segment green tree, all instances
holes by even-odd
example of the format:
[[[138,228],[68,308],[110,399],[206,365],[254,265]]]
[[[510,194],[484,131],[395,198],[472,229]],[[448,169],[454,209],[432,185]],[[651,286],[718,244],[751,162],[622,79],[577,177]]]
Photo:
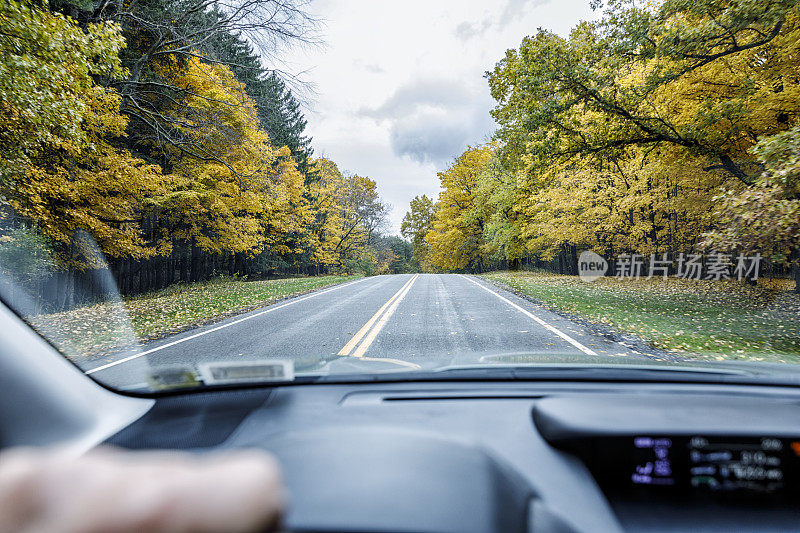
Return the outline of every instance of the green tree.
[[[11,2],[0,5],[0,50],[4,54],[0,66],[0,84],[4,97],[0,102],[0,149],[3,163],[0,195],[5,210],[12,209],[17,216],[38,227],[42,234],[51,240],[63,263],[79,261],[75,252],[74,237],[77,230],[87,230],[107,255],[117,257],[125,255],[141,258],[156,254],[156,243],[149,243],[142,234],[140,222],[147,202],[154,202],[164,191],[157,167],[147,164],[111,142],[108,138],[124,136],[127,119],[119,113],[119,96],[115,91],[95,85],[95,77],[122,75],[117,53],[123,43],[116,25],[107,23],[89,24],[83,29],[72,18],[49,12],[45,5]]]
[[[45,149],[77,150],[88,141],[89,132],[83,126],[99,90],[93,80],[97,77],[119,77],[122,73],[118,53],[124,42],[117,25],[108,23],[89,24],[83,29],[71,18],[50,12],[43,1],[4,0],[0,5],[0,95],[0,181],[23,173],[33,159]]]
[[[708,233],[704,243],[707,248],[765,254],[774,261],[792,266],[796,292],[800,292],[800,126],[787,131],[761,139],[753,151],[763,165],[765,170],[755,183],[743,190],[726,190],[721,196],[721,203],[718,214],[721,222],[716,230]]]
[[[407,239],[411,241],[413,253],[412,265],[415,270],[427,271],[431,268],[427,261],[427,257],[429,250],[429,246],[425,239],[429,231],[433,230],[433,223],[435,216],[435,207],[433,201],[425,195],[421,195],[412,199],[410,203],[410,209],[404,216],[401,225],[401,234]]]

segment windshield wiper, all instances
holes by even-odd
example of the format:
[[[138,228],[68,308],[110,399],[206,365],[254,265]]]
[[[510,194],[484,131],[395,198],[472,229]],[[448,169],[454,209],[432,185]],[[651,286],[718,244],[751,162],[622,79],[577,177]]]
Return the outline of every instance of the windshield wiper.
[[[587,375],[595,375],[605,377],[610,374],[623,373],[629,376],[635,375],[643,375],[664,376],[668,374],[695,375],[748,375],[748,373],[739,369],[719,368],[710,368],[706,366],[687,366],[646,364],[642,365],[618,364],[571,364],[549,363],[528,363],[524,364],[484,365],[454,365],[438,368],[435,372],[455,372],[465,370],[490,370],[498,368],[510,371],[516,377],[556,375],[567,374],[574,378],[576,374]]]
[[[594,382],[691,383],[800,386],[800,370],[789,372],[782,366],[779,373],[772,365],[749,363],[744,364],[699,362],[695,364],[668,365],[652,364],[629,365],[625,364],[561,364],[557,363],[495,364],[478,364],[456,365],[421,370],[382,372],[298,372],[292,381],[244,380],[235,383],[215,384],[197,382],[179,387],[174,386],[160,387],[160,390],[190,389],[203,390],[222,388],[244,388],[260,386],[282,386],[336,383],[341,384],[425,382]]]
[[[594,382],[707,383],[800,385],[800,372],[791,374],[777,373],[772,368],[764,369],[750,363],[745,368],[734,365],[714,365],[704,362],[702,366],[682,365],[678,366],[656,365],[590,364],[552,364],[496,365],[461,365],[406,372],[370,373],[299,374],[295,383],[344,383],[426,381],[561,381]]]

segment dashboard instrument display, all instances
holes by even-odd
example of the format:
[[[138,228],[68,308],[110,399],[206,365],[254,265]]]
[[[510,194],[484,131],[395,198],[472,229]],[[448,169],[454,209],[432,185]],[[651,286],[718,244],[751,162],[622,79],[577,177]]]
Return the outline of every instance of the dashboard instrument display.
[[[769,437],[757,438],[738,438],[693,436],[689,437],[635,436],[629,442],[628,455],[630,459],[627,471],[628,482],[633,486],[669,487],[714,493],[774,494],[800,485],[800,440]]]

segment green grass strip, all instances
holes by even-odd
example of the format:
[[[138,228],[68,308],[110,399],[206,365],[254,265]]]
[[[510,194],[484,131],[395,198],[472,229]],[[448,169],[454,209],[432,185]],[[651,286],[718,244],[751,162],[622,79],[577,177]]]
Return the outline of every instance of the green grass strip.
[[[483,275],[486,279],[498,282],[543,303],[546,307],[571,314],[593,323],[606,325],[619,332],[634,334],[658,348],[706,359],[800,362],[800,297],[795,293],[758,286],[750,286],[734,281],[698,281],[678,279],[624,280],[606,277],[588,284],[575,276],[564,276],[541,272],[496,272]]]

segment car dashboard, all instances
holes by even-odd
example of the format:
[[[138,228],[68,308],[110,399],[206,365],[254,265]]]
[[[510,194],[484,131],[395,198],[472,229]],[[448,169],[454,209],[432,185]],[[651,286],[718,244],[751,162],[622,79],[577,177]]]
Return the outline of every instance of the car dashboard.
[[[252,447],[268,450],[280,459],[291,499],[284,526],[291,531],[501,532],[572,531],[760,531],[795,530],[800,522],[800,392],[791,387],[697,383],[562,382],[512,381],[507,382],[435,382],[319,384],[176,394],[161,396],[144,416],[106,441],[128,449],[175,449],[199,452]]]

